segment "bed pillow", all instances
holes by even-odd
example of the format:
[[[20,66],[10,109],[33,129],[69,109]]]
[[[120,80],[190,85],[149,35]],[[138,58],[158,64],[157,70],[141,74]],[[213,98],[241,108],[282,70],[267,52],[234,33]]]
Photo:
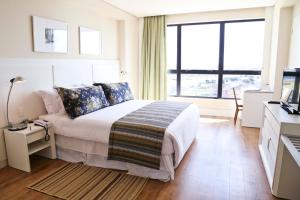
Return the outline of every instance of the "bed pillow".
[[[46,110],[48,114],[63,113],[65,113],[65,111],[63,103],[59,95],[55,89],[53,89],[48,91],[44,90],[40,90],[36,93],[38,93],[40,97],[41,96],[45,106]]]
[[[66,111],[70,118],[74,119],[75,118],[95,111],[105,107],[109,106],[109,103],[106,98],[103,90],[101,86],[88,86],[90,87],[74,88],[71,89],[59,87],[57,88],[56,89],[62,100]]]
[[[103,83],[94,83],[95,86],[102,86],[103,89],[105,93],[106,97],[111,105],[119,104],[120,103],[130,100],[134,99],[134,98],[127,82],[122,82],[124,83],[109,83],[111,84]]]

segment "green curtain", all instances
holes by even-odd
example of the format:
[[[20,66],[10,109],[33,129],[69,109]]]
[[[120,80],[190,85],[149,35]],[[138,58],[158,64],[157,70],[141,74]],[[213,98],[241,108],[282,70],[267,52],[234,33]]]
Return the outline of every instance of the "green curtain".
[[[166,99],[167,95],[167,79],[166,56],[166,27],[165,16],[155,16],[151,17],[144,17],[143,37],[142,42],[141,63],[142,83],[141,91],[141,96],[143,99],[158,100],[162,100]]]

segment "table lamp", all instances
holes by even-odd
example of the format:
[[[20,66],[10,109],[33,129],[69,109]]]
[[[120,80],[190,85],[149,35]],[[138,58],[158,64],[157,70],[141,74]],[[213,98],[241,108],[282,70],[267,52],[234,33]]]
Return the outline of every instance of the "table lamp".
[[[10,122],[9,117],[9,102],[12,89],[15,83],[20,83],[26,80],[23,77],[19,76],[16,77],[11,79],[10,82],[11,83],[8,95],[7,102],[7,108],[6,110],[8,126],[8,130],[12,131],[16,131],[24,129],[28,128],[27,127],[27,122],[16,123],[14,124]]]

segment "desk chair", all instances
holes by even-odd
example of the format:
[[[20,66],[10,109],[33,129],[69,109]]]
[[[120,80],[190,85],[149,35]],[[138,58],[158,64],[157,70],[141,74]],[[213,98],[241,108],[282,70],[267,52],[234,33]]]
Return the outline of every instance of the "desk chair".
[[[234,125],[236,125],[236,123],[239,111],[242,111],[243,109],[243,105],[239,104],[237,100],[235,89],[236,88],[233,88],[233,92],[236,106],[234,118]]]

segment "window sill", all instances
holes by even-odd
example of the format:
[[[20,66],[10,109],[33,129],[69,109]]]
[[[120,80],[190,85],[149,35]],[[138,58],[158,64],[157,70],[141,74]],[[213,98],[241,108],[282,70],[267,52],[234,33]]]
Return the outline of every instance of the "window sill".
[[[199,99],[207,99],[222,100],[234,100],[234,98],[223,98],[211,97],[195,96],[184,96],[180,95],[182,96],[170,95],[167,97],[176,98],[184,98]],[[237,100],[241,100],[241,98],[237,98]]]

